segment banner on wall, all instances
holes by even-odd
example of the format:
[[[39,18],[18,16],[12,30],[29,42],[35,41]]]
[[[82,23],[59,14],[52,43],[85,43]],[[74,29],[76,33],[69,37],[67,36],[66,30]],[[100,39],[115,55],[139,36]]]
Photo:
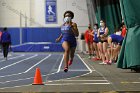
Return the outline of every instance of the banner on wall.
[[[56,0],[46,0],[46,24],[58,23],[57,22],[57,4]]]

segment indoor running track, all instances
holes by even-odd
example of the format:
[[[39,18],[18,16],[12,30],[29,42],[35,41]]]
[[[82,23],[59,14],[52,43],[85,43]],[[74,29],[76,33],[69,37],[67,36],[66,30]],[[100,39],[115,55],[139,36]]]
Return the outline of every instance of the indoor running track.
[[[88,66],[77,53],[75,56],[73,64],[69,67],[69,70],[66,74],[63,70],[64,65],[63,58],[64,60],[63,54],[47,53],[10,53],[6,62],[0,52],[0,89],[13,88],[15,87],[30,86],[32,85],[35,73],[36,68],[40,68],[41,73],[42,75],[43,83],[48,85],[55,81],[63,80],[68,79],[85,75],[89,74],[93,72]],[[104,82],[107,83],[109,82]],[[104,81],[106,81],[105,79]]]

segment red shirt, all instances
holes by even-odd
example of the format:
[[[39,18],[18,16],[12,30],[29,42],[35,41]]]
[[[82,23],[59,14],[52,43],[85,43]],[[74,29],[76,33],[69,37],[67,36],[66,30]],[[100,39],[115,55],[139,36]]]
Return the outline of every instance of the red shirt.
[[[125,26],[124,28],[123,26],[121,36],[124,37],[125,37],[127,31]]]
[[[0,30],[0,39],[1,41],[2,32]]]
[[[92,30],[88,30],[90,29],[86,30],[84,35],[86,43],[87,42],[91,42],[92,44],[93,40],[93,36],[89,34],[90,32],[91,34]]]

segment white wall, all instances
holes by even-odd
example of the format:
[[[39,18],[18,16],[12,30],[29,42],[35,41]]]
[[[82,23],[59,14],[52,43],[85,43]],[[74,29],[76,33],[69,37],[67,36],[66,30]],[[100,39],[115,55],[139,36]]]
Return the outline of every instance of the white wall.
[[[86,0],[57,0],[57,11],[58,23],[56,24],[45,24],[45,0],[0,0],[0,26],[15,27],[19,27],[20,25],[20,20],[22,21],[22,26],[25,26],[26,23],[28,27],[33,26],[39,26],[52,27],[56,27],[60,26],[63,22],[63,15],[66,10],[70,10],[74,12],[75,13],[75,17],[73,21],[77,23],[80,28],[82,29],[89,24],[87,9]],[[20,12],[21,10],[22,15],[22,19],[20,19]],[[25,17],[25,13],[27,17],[26,19]]]
[[[29,3],[30,5],[29,0],[0,0],[0,26],[3,27],[5,26],[10,27],[19,27],[20,25],[20,12],[24,14],[24,15],[27,14],[25,15],[30,16],[29,11]]]
[[[87,5],[86,0],[57,0],[57,17],[58,23],[56,24],[45,24],[45,0],[0,0],[0,27],[35,27],[60,27],[63,22],[63,15],[66,10],[70,10],[74,12],[75,16],[73,20],[73,21],[77,23],[80,34],[86,30],[89,23],[89,18],[87,9]],[[78,38],[78,43],[79,45],[81,44],[79,39]],[[80,45],[79,47],[78,45],[78,49],[80,49]]]
[[[75,13],[75,17],[73,21],[77,23],[79,25],[77,26],[83,27],[87,26],[89,23],[87,9],[86,0],[57,0],[57,10],[58,24],[45,24],[45,0],[34,0],[35,2],[35,21],[44,26],[50,27],[51,25],[51,27],[56,26],[54,27],[59,26],[62,24],[63,24],[63,15],[66,10],[70,10],[74,12]],[[33,25],[40,26],[36,24],[35,24]]]

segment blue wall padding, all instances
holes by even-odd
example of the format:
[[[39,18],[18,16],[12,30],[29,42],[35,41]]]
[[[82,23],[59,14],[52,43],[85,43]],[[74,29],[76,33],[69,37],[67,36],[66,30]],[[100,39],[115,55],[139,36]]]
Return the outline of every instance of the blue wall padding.
[[[8,28],[8,30],[11,35],[12,46],[13,45],[18,45],[20,42],[20,31],[19,30],[21,29],[17,28]]]
[[[61,34],[60,28],[24,28],[23,31],[23,35],[24,35],[23,39],[24,41],[22,42],[50,42],[54,43],[56,38],[59,37],[60,33]]]
[[[22,28],[22,43],[31,42],[50,42],[55,43],[56,38],[59,37],[60,33],[61,34],[60,28],[58,27],[56,28]],[[10,32],[12,40],[12,45],[16,45],[20,44],[20,29],[18,28],[8,28],[9,33]]]
[[[12,45],[19,45],[17,46],[13,46],[12,49],[13,52],[60,52],[64,51],[62,47],[61,43],[55,43],[56,38],[58,38],[61,33],[60,27],[53,28],[37,27],[39,28],[35,27],[37,28],[22,28],[22,43],[20,46],[20,28],[8,28],[8,30],[11,35]],[[27,42],[51,42],[47,44],[31,44]],[[26,43],[28,44],[23,44]]]
[[[15,52],[63,52],[64,51],[62,47],[61,43],[54,43],[50,44],[28,44],[16,47],[12,47],[12,51]]]

